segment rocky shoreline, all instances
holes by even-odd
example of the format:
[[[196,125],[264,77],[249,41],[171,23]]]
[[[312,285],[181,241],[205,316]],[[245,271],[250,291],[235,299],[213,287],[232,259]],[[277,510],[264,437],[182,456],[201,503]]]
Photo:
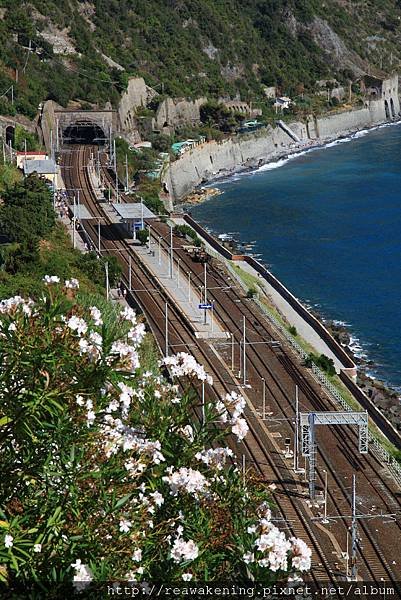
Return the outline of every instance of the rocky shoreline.
[[[362,390],[381,411],[399,432],[401,429],[401,399],[398,392],[386,383],[369,375],[367,371],[375,366],[373,361],[356,355],[351,347],[352,337],[347,327],[335,321],[325,319],[315,311],[310,311],[315,317],[319,319],[352,359],[358,367],[357,384]]]

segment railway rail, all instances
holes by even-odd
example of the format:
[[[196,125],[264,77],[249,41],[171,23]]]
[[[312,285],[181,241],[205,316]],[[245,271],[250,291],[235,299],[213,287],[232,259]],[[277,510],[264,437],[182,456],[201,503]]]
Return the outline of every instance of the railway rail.
[[[265,480],[276,483],[279,502],[278,515],[285,520],[291,533],[308,541],[314,552],[312,579],[332,581],[341,576],[341,567],[337,568],[330,554],[333,550],[332,543],[323,530],[311,521],[312,514],[303,500],[299,499],[303,484],[294,477],[283,459],[279,448],[256,412],[260,410],[261,378],[266,380],[270,404],[274,404],[277,415],[293,415],[293,403],[288,399],[294,395],[295,384],[299,386],[301,405],[316,410],[327,410],[330,403],[302,369],[290,352],[284,348],[278,356],[267,345],[253,346],[252,343],[275,339],[277,334],[258,311],[252,310],[239,289],[233,284],[228,294],[217,288],[227,287],[227,276],[216,264],[209,276],[210,295],[218,306],[216,313],[221,322],[233,332],[237,346],[241,337],[236,324],[243,315],[248,320],[247,353],[249,382],[252,387],[248,395],[252,404],[247,414],[250,431],[240,450],[247,460]],[[221,352],[218,345],[213,349],[204,341],[195,339],[190,325],[130,247],[118,226],[109,222],[101,228],[110,235],[102,235],[102,249],[117,256],[121,263],[126,284],[128,280],[128,256],[131,256],[133,289],[137,290],[132,296],[146,316],[160,348],[164,347],[164,314],[166,301],[171,315],[169,336],[173,346],[180,344],[189,347],[197,360],[206,366],[216,383],[208,391],[209,398],[213,398],[238,387],[238,381],[223,362],[216,362],[216,351]],[[331,432],[328,450],[325,438],[324,451],[319,448],[318,462],[327,468],[329,475],[329,508],[337,515],[348,508],[349,490],[337,471],[350,473],[368,467],[362,490],[366,497],[376,494],[378,505],[389,508],[393,498],[392,510],[401,506],[389,483],[380,477],[382,487],[380,495],[376,486],[368,490],[368,475],[379,476],[381,465],[371,457],[368,464],[357,459],[355,435],[346,429],[339,432]],[[364,535],[364,550],[361,556],[360,573],[367,580],[398,581],[400,571],[398,566],[392,564],[390,544],[383,548],[377,539],[388,532],[377,522],[377,532],[372,532],[366,523],[360,521],[360,530]],[[107,219],[92,189],[87,169],[90,147],[77,146],[75,152],[66,152],[63,173],[68,188],[81,188],[81,199],[95,217]],[[201,281],[202,274],[185,254],[184,250],[177,250],[181,262]],[[346,528],[337,522],[335,534],[344,550]],[[86,222],[86,230],[93,243],[97,245],[97,231],[94,223]],[[167,247],[167,231],[161,223],[155,227],[162,236]],[[291,427],[283,420],[282,431],[290,433]],[[328,455],[335,452],[335,465]],[[393,529],[391,534],[396,546],[397,538]]]

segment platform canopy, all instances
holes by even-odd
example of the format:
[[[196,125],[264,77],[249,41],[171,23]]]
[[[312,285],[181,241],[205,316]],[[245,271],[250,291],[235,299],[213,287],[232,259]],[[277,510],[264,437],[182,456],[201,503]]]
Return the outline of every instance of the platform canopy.
[[[71,204],[70,203],[69,208],[75,218],[79,220],[89,219],[93,219],[95,218],[89,211],[85,205],[81,204]]]
[[[152,218],[156,218],[158,216],[153,213],[142,203],[136,202],[138,203],[113,203],[112,206],[113,208],[123,221],[127,222],[130,221],[135,221]]]

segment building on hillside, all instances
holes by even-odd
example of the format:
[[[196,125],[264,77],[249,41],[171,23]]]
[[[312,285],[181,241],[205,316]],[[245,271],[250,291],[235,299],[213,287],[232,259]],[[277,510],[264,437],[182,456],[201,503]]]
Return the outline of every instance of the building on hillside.
[[[41,178],[51,183],[55,190],[60,187],[59,174],[59,168],[54,160],[50,159],[34,159],[24,161],[22,166],[24,175],[26,177],[34,173],[35,173]]]
[[[207,139],[203,136],[201,136],[197,139],[190,139],[183,141],[174,143],[171,147],[174,154],[180,156],[185,152],[191,149],[204,143]]]
[[[48,159],[47,153],[43,151],[26,151],[28,152],[21,151],[17,151],[16,156],[16,164],[17,168],[23,169],[24,162],[34,160],[44,160]]]
[[[282,96],[284,97],[277,97],[273,105],[275,107],[276,111],[280,110],[289,109],[291,105],[295,104],[294,100],[293,102],[289,97]]]

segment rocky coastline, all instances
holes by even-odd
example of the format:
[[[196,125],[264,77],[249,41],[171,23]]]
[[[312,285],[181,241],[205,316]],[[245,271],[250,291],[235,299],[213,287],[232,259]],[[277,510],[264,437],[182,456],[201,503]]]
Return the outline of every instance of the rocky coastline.
[[[375,366],[374,362],[368,358],[358,356],[352,349],[352,337],[348,328],[344,325],[335,321],[325,319],[315,311],[310,311],[315,317],[319,319],[352,359],[358,367],[357,384],[362,390],[381,411],[399,432],[401,429],[401,399],[399,393],[385,382],[372,377],[368,372]]]

